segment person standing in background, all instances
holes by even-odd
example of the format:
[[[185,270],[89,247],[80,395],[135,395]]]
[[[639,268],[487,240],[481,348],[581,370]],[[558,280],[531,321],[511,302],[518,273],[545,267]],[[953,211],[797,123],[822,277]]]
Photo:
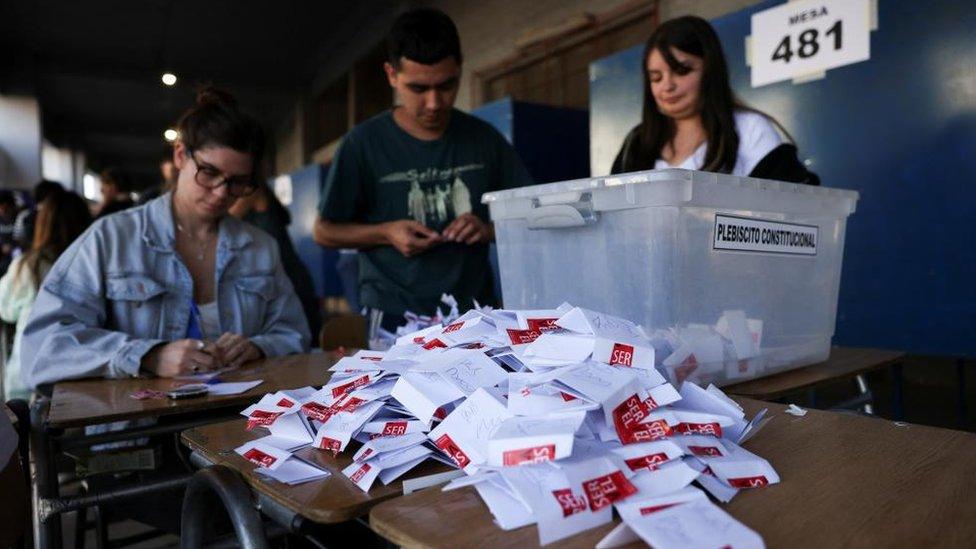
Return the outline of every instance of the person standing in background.
[[[179,175],[179,171],[173,160],[173,153],[171,148],[167,147],[164,152],[159,164],[161,180],[160,184],[156,187],[150,188],[141,193],[137,202],[140,205],[144,204],[166,192],[170,191],[174,188]]]
[[[380,327],[390,332],[404,323],[403,313],[435,314],[443,293],[453,294],[462,310],[472,307],[474,301],[495,305],[487,245],[494,240],[494,230],[480,196],[486,192],[532,184],[531,178],[512,147],[491,125],[453,108],[460,82],[462,58],[459,37],[450,17],[434,9],[418,9],[399,15],[388,36],[388,59],[383,68],[399,102],[395,107],[355,127],[343,139],[324,184],[314,233],[316,242],[329,248],[359,248],[359,291],[361,304],[370,310],[370,334]]]
[[[127,175],[120,168],[111,167],[102,171],[101,176],[101,185],[102,201],[96,217],[100,218],[110,214],[128,209],[134,206],[135,204],[130,195],[132,189],[130,181]]]

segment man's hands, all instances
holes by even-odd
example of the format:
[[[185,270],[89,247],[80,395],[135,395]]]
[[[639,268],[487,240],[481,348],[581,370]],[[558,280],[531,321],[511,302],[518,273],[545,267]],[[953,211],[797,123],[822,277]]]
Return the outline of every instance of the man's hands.
[[[442,237],[435,231],[413,220],[399,220],[383,224],[384,233],[389,244],[395,248],[406,257],[411,257],[427,250],[443,241]]]
[[[142,359],[142,369],[161,377],[173,377],[186,374],[201,373],[225,367],[237,368],[246,362],[264,357],[262,351],[247,338],[241,335],[227,332],[215,342],[206,343],[196,339],[184,339],[157,346],[148,352]]]
[[[475,215],[469,212],[461,215],[456,218],[447,226],[443,232],[443,238],[448,241],[471,245],[490,242],[494,236],[491,224],[485,223]]]
[[[465,213],[453,220],[440,234],[420,223],[412,220],[400,220],[386,223],[382,226],[384,235],[389,244],[405,256],[410,257],[421,253],[439,244],[446,242],[452,242],[470,245],[490,242],[494,236],[492,226],[471,213]]]

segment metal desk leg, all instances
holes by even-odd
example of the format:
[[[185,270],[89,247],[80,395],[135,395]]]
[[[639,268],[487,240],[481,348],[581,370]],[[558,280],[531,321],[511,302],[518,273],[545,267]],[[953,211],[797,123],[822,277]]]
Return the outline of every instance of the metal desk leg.
[[[966,394],[965,358],[959,357],[957,361],[957,415],[958,427],[965,430],[967,417]]]
[[[59,497],[59,490],[57,474],[56,454],[51,446],[51,438],[46,425],[50,402],[48,398],[40,398],[31,409],[31,448],[33,455],[34,480],[32,494],[34,510],[35,548],[44,549],[62,546],[61,517],[58,513],[51,514],[45,513],[48,500]]]
[[[238,540],[242,549],[268,549],[269,545],[266,538],[260,513],[251,505],[250,492],[238,475],[226,467],[217,465],[199,471],[193,475],[187,487],[183,504],[181,523],[181,548],[186,549],[198,549],[203,547],[203,538],[215,495],[220,500],[227,511],[234,528]]]
[[[855,378],[859,392],[863,396],[867,399],[863,405],[863,411],[867,414],[873,415],[873,405],[871,404],[872,396],[865,379],[864,375],[858,374]]]
[[[892,405],[893,419],[896,421],[904,421],[904,392],[903,385],[904,381],[903,366],[900,361],[891,365],[893,393],[892,398]]]

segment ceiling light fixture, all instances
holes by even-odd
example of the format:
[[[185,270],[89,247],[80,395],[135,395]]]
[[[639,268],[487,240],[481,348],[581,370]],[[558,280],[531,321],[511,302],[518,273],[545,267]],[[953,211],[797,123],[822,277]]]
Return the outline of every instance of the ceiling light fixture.
[[[177,78],[175,74],[167,72],[168,73],[163,73],[161,79],[163,84],[167,86],[173,86],[177,83]]]
[[[167,141],[172,142],[176,140],[179,136],[179,132],[171,128],[164,131],[164,137]]]

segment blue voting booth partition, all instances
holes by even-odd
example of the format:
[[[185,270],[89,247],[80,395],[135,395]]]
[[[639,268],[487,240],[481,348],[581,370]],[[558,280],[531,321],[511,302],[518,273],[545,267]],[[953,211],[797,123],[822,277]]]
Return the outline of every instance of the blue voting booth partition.
[[[504,98],[481,106],[471,111],[472,115],[479,117],[493,126],[512,144],[536,183],[562,181],[589,176],[589,116],[586,110],[564,108],[518,101],[514,101],[510,98]]]
[[[589,117],[587,111],[516,101],[508,97],[485,104],[472,110],[471,114],[486,121],[498,130],[513,146],[535,182],[543,183],[588,177],[590,172],[589,153]],[[502,301],[503,297],[501,289],[496,245],[492,244],[488,253],[493,273],[495,295]]]
[[[324,248],[314,242],[313,230],[318,211],[320,188],[327,169],[320,164],[311,164],[289,174],[291,185],[292,201],[285,205],[293,218],[288,230],[297,253],[310,272],[315,287],[316,295],[320,298],[343,295],[336,267],[339,255],[337,251]]]
[[[827,186],[854,189],[862,194],[855,213],[849,218],[835,338],[837,344],[896,348],[919,354],[976,356],[976,87],[976,2],[965,0],[919,2],[912,0],[879,0],[877,29],[871,33],[871,59],[828,71],[825,78],[801,84],[783,82],[753,89],[745,59],[745,37],[751,33],[751,14],[784,3],[774,0],[712,21],[725,47],[734,91],[746,103],[776,117],[792,133],[804,158]],[[591,64],[591,160],[594,175],[606,174],[626,132],[640,120],[642,47],[635,47]]]

